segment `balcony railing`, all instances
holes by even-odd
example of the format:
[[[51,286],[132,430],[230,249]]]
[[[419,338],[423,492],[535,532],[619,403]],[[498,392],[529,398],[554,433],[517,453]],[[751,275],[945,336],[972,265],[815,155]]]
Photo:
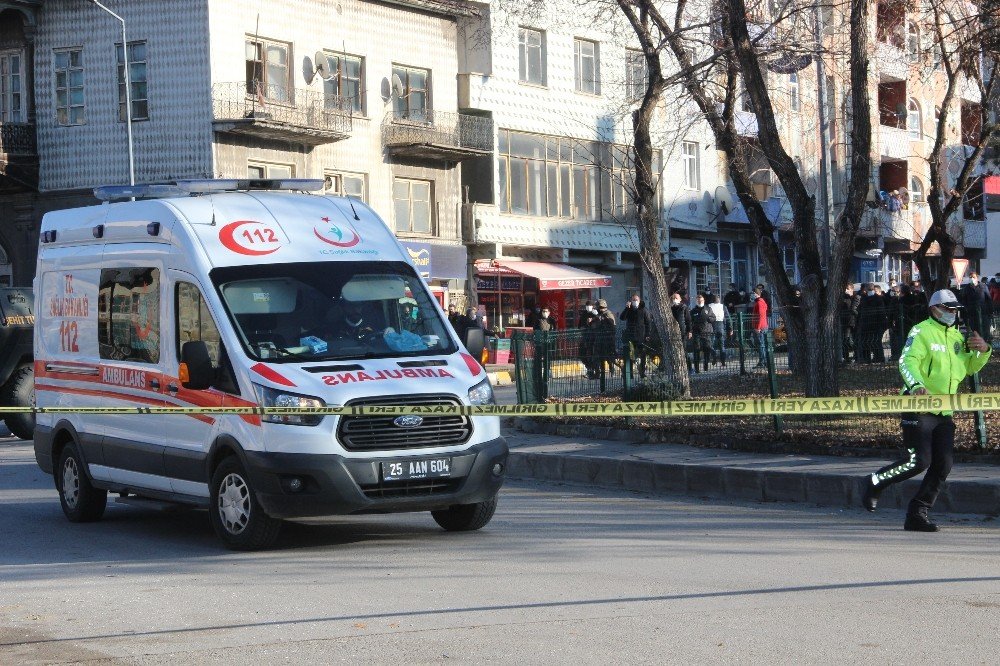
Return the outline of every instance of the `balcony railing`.
[[[912,140],[911,136],[907,130],[883,125],[879,125],[879,131],[880,155],[885,158],[898,159],[903,160],[908,158],[912,153],[910,144]]]
[[[36,129],[34,124],[22,123],[0,123],[0,154],[11,156],[31,156],[37,154],[36,141]]]
[[[492,153],[494,140],[493,120],[489,118],[461,113],[425,109],[402,114],[395,110],[390,110],[386,115],[382,125],[382,138],[384,144],[391,154],[421,159],[456,161]]]
[[[908,55],[904,49],[882,41],[876,41],[875,61],[878,73],[893,79],[906,81],[908,77],[910,65],[910,61]]]
[[[216,131],[252,135],[260,138],[293,141],[310,145],[330,143],[348,138],[352,129],[351,106],[344,98],[328,95],[318,91],[259,85],[248,89],[245,82],[214,83],[212,90],[214,123]]]

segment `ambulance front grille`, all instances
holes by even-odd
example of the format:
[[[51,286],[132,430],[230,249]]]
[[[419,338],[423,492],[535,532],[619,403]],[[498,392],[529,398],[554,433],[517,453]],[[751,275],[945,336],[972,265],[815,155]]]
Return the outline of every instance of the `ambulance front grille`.
[[[472,423],[469,417],[457,415],[441,416],[424,416],[423,421],[419,426],[408,428],[399,427],[394,422],[395,416],[350,416],[341,418],[338,426],[337,437],[346,450],[387,450],[458,445],[468,441],[472,433]],[[362,406],[369,405],[392,406],[398,405],[417,406],[460,405],[460,401],[452,395],[422,395],[365,398],[348,402],[347,406]]]

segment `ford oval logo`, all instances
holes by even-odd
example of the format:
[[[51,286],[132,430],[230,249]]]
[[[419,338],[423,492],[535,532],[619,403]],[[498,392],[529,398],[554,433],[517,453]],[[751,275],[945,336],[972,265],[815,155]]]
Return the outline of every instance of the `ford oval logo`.
[[[423,422],[423,417],[418,415],[404,415],[395,418],[393,422],[397,427],[404,428],[414,428],[420,426]]]

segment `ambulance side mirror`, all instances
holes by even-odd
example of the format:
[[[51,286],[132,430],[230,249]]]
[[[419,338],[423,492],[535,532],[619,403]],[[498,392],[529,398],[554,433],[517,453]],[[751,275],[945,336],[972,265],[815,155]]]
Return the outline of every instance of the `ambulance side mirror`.
[[[181,355],[180,381],[185,388],[196,390],[205,390],[212,386],[215,374],[211,359],[206,345],[202,340],[184,342],[182,346]]]
[[[476,359],[480,359],[485,346],[485,331],[481,328],[476,327],[466,330],[464,343],[468,353]]]

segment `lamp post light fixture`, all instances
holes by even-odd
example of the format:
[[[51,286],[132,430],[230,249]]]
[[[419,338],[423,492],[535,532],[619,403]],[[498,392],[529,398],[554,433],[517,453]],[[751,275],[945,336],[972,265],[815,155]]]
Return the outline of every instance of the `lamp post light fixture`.
[[[126,27],[124,18],[120,16],[107,7],[98,0],[89,0],[95,5],[109,14],[121,23],[121,29],[123,49],[125,93],[127,136],[129,169],[129,185],[134,187],[135,181],[132,117],[131,96],[130,64],[128,54],[128,44],[126,34]]]

